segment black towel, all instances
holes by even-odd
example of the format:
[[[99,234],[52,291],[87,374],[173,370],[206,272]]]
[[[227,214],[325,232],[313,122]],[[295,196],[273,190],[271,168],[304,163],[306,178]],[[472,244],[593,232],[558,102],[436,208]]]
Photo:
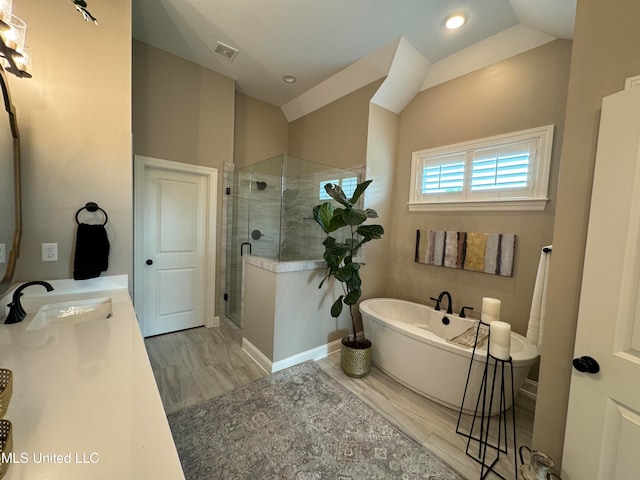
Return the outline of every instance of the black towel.
[[[101,272],[107,270],[108,266],[108,259],[110,247],[105,227],[102,225],[92,225],[81,223],[77,229],[74,268],[73,276],[75,280],[81,280],[99,277]]]

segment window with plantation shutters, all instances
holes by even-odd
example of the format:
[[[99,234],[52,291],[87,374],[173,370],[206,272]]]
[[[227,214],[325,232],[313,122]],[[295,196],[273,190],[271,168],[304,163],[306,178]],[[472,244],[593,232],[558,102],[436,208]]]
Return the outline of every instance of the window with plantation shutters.
[[[409,205],[410,211],[457,210],[543,210],[546,204],[553,132],[553,125],[518,132],[415,152],[412,156],[412,172]]]

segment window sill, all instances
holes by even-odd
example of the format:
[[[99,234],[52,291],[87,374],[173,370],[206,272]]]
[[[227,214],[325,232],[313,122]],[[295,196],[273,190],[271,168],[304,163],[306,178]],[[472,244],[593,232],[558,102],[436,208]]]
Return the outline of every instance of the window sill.
[[[548,198],[542,198],[540,199],[511,199],[483,201],[472,201],[432,202],[428,203],[424,202],[411,202],[407,204],[410,212],[458,211],[544,211]]]

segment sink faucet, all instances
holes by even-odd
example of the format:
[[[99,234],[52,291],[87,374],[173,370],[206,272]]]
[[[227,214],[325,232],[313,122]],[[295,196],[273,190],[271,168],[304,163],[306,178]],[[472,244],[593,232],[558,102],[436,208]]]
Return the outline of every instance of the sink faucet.
[[[441,292],[437,299],[431,297],[431,300],[434,300],[436,303],[435,310],[440,310],[440,304],[442,301],[443,297],[447,296],[448,304],[446,312],[448,314],[453,314],[452,305],[452,299],[450,294],[448,291],[444,291],[442,292]]]
[[[9,324],[17,323],[21,321],[27,316],[21,304],[20,299],[23,295],[22,291],[26,288],[33,285],[41,285],[49,292],[55,289],[48,282],[42,281],[30,281],[21,285],[15,290],[12,298],[12,302],[7,305],[10,309],[4,323]]]

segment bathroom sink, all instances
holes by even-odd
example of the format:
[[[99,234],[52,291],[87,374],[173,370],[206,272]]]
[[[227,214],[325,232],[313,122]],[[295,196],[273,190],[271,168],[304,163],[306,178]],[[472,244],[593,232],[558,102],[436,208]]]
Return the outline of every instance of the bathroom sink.
[[[58,303],[44,304],[36,313],[27,330],[35,330],[44,328],[59,327],[81,323],[101,319],[109,318],[112,314],[112,301],[110,297],[97,298],[71,301]]]

